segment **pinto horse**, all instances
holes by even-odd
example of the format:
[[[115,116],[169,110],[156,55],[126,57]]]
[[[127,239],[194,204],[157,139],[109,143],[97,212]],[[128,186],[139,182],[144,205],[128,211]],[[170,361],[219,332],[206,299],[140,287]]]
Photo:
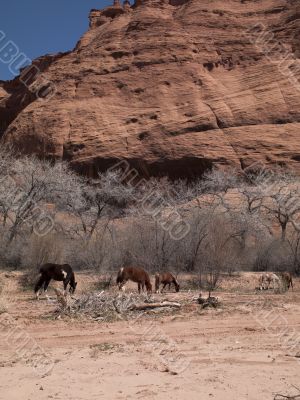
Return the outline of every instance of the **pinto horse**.
[[[146,287],[148,293],[152,293],[152,286],[150,280],[149,274],[143,269],[138,267],[122,267],[119,271],[117,277],[116,282],[119,288],[119,290],[125,290],[125,284],[126,284],[128,280],[130,280],[137,283],[138,285],[138,289],[139,293]]]
[[[262,290],[266,290],[270,289],[271,283],[273,284],[273,290],[275,290],[277,285],[277,289],[280,289],[280,280],[278,276],[276,274],[272,273],[263,273],[259,278],[259,289]]]
[[[38,300],[42,286],[45,293],[51,280],[52,279],[58,281],[62,281],[64,288],[64,294],[66,295],[67,286],[70,285],[69,291],[72,295],[74,293],[78,282],[75,281],[75,275],[70,265],[66,264],[53,264],[49,263],[43,265],[40,269],[40,276],[38,282],[36,283],[34,291]]]
[[[162,292],[168,284],[170,291],[171,284],[175,284],[174,285],[176,292],[179,292],[180,288],[180,286],[178,282],[174,276],[170,273],[169,272],[165,273],[161,273],[163,274],[156,273],[155,276],[155,287],[156,293],[158,293],[160,284],[164,285],[161,291]]]

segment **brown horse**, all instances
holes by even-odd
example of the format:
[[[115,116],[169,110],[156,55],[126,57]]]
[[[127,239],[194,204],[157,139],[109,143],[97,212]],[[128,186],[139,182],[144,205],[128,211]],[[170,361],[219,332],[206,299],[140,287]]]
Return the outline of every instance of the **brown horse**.
[[[290,287],[291,287],[293,291],[293,281],[291,273],[287,272],[283,272],[282,274],[281,272],[281,278],[283,282],[283,283],[287,288],[289,291]]]
[[[150,280],[149,274],[143,269],[138,267],[122,267],[119,271],[118,273],[116,282],[119,288],[119,290],[123,289],[124,291],[125,287],[125,283],[126,284],[128,280],[130,280],[137,283],[138,285],[138,289],[139,293],[146,287],[148,293],[152,293],[152,286]]]
[[[171,284],[175,284],[174,285],[176,292],[179,292],[180,288],[180,286],[178,282],[174,276],[170,273],[168,272],[160,274],[158,273],[155,274],[155,287],[156,293],[158,293],[160,284],[164,285],[161,291],[162,292],[168,284],[170,290]]]

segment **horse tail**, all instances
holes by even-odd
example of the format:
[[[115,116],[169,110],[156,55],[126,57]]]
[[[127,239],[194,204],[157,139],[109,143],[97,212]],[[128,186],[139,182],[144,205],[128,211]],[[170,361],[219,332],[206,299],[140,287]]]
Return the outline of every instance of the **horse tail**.
[[[119,284],[123,282],[123,273],[124,269],[122,266],[118,272],[117,276],[116,283]]]
[[[173,279],[174,277],[173,282],[175,286],[177,292],[178,290],[179,292],[180,286],[176,278],[174,276]]]

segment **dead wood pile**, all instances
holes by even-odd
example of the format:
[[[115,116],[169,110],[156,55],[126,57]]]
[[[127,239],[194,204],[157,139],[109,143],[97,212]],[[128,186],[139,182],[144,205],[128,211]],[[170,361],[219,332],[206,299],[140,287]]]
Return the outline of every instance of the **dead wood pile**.
[[[122,318],[126,319],[135,317],[138,312],[145,312],[153,310],[162,311],[173,309],[179,309],[182,304],[175,302],[170,302],[166,301],[158,302],[147,295],[142,295],[131,293],[127,294],[123,293],[119,294],[114,294],[102,291],[104,292],[81,295],[78,299],[74,299],[70,302],[62,302],[61,295],[57,292],[59,307],[55,312],[60,315],[86,316],[97,321],[110,321]]]

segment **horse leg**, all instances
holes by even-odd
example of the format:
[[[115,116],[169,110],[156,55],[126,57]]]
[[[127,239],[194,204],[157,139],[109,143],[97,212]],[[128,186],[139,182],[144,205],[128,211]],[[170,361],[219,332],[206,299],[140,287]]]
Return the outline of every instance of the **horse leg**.
[[[161,294],[165,288],[166,288],[167,284],[166,282],[163,286],[162,291],[161,289]]]
[[[51,278],[47,278],[44,283],[44,291],[46,295],[46,296],[48,300],[47,289],[51,280]]]
[[[70,285],[69,292],[72,293],[72,290],[75,284],[75,280],[74,275],[72,272],[71,274],[67,275],[66,279],[67,281],[67,286]],[[67,287],[66,288],[67,290]]]
[[[64,294],[65,297],[67,294],[67,287],[70,281],[70,277],[67,276],[63,281],[64,291],[63,295]]]
[[[77,284],[75,280],[75,276],[73,272],[70,275],[70,279],[69,284],[70,286],[69,291],[72,295],[74,293],[76,288]]]
[[[140,295],[141,292],[141,284],[139,281],[138,286],[138,291]]]
[[[122,290],[125,294],[126,288],[127,280],[123,280],[123,281],[119,286],[119,290]]]
[[[45,281],[45,279],[43,275],[41,275],[37,283],[36,283],[34,291],[36,295],[36,299],[38,300],[40,295],[40,290],[42,287]]]

